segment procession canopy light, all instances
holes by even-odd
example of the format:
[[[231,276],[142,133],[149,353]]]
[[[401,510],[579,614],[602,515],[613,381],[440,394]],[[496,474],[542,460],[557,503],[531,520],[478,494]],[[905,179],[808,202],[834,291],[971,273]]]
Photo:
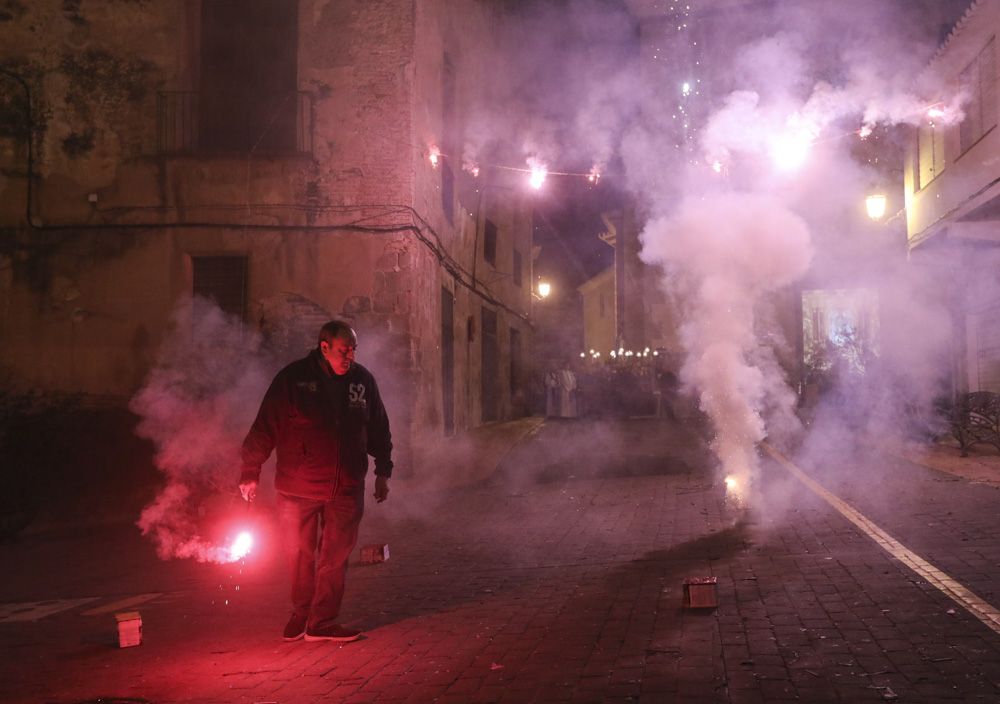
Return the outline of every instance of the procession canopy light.
[[[866,197],[866,208],[869,218],[876,221],[882,219],[885,215],[887,203],[887,197],[883,194],[873,194]]]

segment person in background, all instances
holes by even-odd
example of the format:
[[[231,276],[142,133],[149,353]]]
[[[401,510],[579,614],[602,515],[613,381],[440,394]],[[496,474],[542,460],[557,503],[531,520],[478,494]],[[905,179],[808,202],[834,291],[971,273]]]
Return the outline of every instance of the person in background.
[[[354,641],[361,633],[338,622],[344,592],[348,559],[357,542],[359,525],[364,511],[364,497],[369,454],[375,459],[374,499],[379,503],[388,498],[392,445],[388,418],[373,374],[354,361],[358,335],[346,322],[335,320],[322,325],[317,346],[308,356],[285,367],[276,375],[264,397],[255,420],[242,445],[239,488],[244,500],[253,501],[257,491],[262,465],[276,448],[277,458],[275,481],[279,525],[291,569],[292,614],[282,634],[286,641]]]

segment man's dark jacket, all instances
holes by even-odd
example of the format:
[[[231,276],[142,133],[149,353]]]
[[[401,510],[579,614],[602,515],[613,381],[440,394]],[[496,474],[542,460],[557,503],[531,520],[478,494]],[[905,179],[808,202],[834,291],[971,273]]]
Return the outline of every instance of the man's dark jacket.
[[[288,365],[277,374],[266,393],[255,421],[243,443],[241,455],[243,466],[240,481],[259,480],[262,465],[276,447],[277,455],[275,486],[279,492],[295,496],[326,500],[336,495],[350,495],[363,490],[369,454],[375,457],[375,475],[389,477],[392,470],[391,452],[392,446],[388,418],[374,378],[368,370],[355,362],[342,377],[334,374],[317,349],[306,357]]]

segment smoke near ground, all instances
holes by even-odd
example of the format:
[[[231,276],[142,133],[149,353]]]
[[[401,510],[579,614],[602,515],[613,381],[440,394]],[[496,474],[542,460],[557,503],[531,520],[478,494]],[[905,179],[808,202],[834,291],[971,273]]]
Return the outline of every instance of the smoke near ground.
[[[477,131],[572,162],[592,153],[594,162],[618,162],[607,178],[625,184],[646,226],[642,234],[643,260],[663,268],[662,287],[679,306],[681,335],[686,356],[680,376],[714,424],[713,446],[725,474],[752,477],[758,442],[765,437],[801,447],[801,460],[828,458],[831,443],[854,451],[858,436],[891,437],[921,428],[934,433],[933,405],[949,372],[948,348],[955,334],[949,302],[939,292],[961,264],[943,256],[907,261],[904,220],[890,211],[884,223],[874,224],[864,214],[865,195],[901,181],[903,143],[894,128],[917,125],[932,117],[937,124],[957,124],[968,96],[961,86],[935,83],[924,70],[942,38],[941,28],[952,26],[969,4],[960,1],[728,2],[690,4],[682,19],[625,20],[630,10],[642,13],[650,4],[583,1],[525,4],[522,49],[502,73],[510,79],[495,86],[509,107],[497,124],[480,124]],[[802,351],[793,348],[804,321],[775,313],[811,291],[868,291],[881,326],[872,339],[857,324],[838,325],[836,344],[815,355],[808,386],[823,387],[817,401],[791,382],[801,375]],[[533,132],[531,118],[574,126],[574,131],[546,129]],[[863,157],[870,140],[879,140],[874,162]],[[579,69],[556,75],[556,64]],[[797,423],[805,416],[807,434]],[[797,408],[803,398],[812,408]]]
[[[516,17],[506,57],[498,57],[488,85],[467,88],[482,92],[462,135],[434,135],[434,143],[462,143],[464,168],[488,182],[491,166],[523,167],[532,161],[578,175],[597,165],[607,183],[619,183],[649,223],[642,234],[644,260],[663,269],[662,287],[681,304],[681,334],[686,354],[680,375],[714,425],[713,447],[724,473],[752,482],[758,442],[764,437],[789,439],[800,433],[796,406],[801,392],[787,381],[798,371],[788,323],[774,313],[801,289],[864,288],[876,292],[882,324],[880,347],[842,362],[827,359],[823,371],[828,387],[810,418],[800,457],[819,458],[851,445],[857,427],[888,436],[909,422],[901,407],[926,418],[946,372],[948,341],[954,334],[948,308],[935,294],[936,283],[961,262],[903,262],[902,219],[875,227],[861,212],[863,198],[882,176],[852,153],[869,130],[919,122],[933,105],[944,123],[961,119],[964,96],[960,88],[916,80],[938,42],[938,23],[957,19],[940,9],[949,2],[902,0],[822,2],[724,2],[693,5],[688,35],[664,23],[661,37],[641,33],[625,3],[606,0],[507,3]],[[154,440],[167,487],[142,515],[141,529],[156,539],[162,555],[217,559],[212,543],[198,531],[198,495],[233,489],[237,448],[273,372],[293,356],[271,361],[257,338],[216,311],[204,310],[188,319],[178,318],[150,380],[133,402],[144,436]],[[393,394],[406,383],[377,361],[400,347],[398,339],[370,337],[360,331],[364,365],[373,366],[395,422]],[[639,45],[658,45],[659,54],[645,55]],[[685,100],[687,120],[679,119],[677,105]]]
[[[159,358],[146,383],[131,401],[131,409],[142,419],[136,432],[156,444],[155,462],[166,482],[154,500],[143,510],[137,526],[155,542],[160,558],[190,558],[205,562],[230,562],[229,549],[203,534],[203,512],[206,501],[223,494],[235,495],[239,472],[239,449],[277,365],[262,348],[261,338],[211,302],[198,298],[181,302],[160,351]]]
[[[763,410],[768,404],[774,418],[791,419],[794,396],[774,393],[785,386],[778,366],[754,362],[764,357],[754,315],[767,296],[797,280],[807,271],[812,254],[807,224],[770,195],[725,192],[684,201],[674,215],[649,222],[643,233],[643,256],[648,262],[662,265],[665,271],[676,274],[672,280],[687,308],[680,335],[687,355],[680,374],[683,384],[698,393],[701,408],[713,422],[716,432],[711,444],[731,482],[747,487],[756,469],[755,445],[767,435]]]

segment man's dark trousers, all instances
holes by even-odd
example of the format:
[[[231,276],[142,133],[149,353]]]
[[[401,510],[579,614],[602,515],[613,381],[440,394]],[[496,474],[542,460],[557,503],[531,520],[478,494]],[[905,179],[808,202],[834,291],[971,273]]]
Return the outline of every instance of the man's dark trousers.
[[[300,616],[308,616],[307,631],[320,630],[337,623],[344,592],[348,560],[357,542],[359,525],[364,511],[364,483],[351,495],[337,496],[328,501],[291,496],[279,492],[277,503],[280,529],[291,572],[291,591],[294,613]]]

